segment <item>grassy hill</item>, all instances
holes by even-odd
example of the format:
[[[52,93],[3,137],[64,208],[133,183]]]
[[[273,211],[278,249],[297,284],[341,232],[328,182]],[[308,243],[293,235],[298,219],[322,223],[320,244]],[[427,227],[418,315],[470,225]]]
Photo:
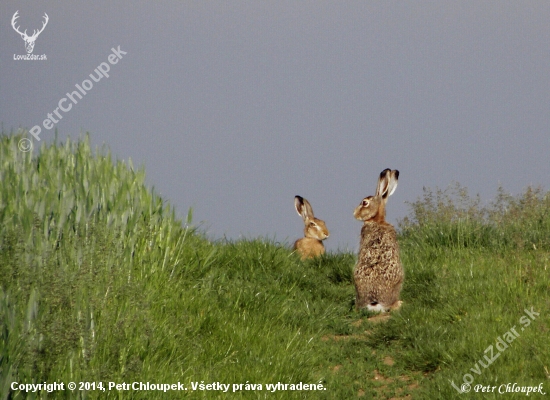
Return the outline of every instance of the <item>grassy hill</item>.
[[[531,187],[517,197],[500,192],[493,204],[485,208],[461,186],[445,191],[426,191],[424,197],[411,204],[411,214],[400,224],[400,245],[406,276],[402,295],[405,305],[388,319],[365,312],[354,312],[352,270],[356,255],[345,253],[331,254],[303,263],[286,245],[264,239],[210,242],[188,221],[178,221],[171,206],[144,185],[144,171],[113,159],[107,149],[91,150],[88,139],[42,146],[34,155],[17,149],[20,136],[1,134],[0,145],[0,399],[41,398],[308,398],[331,399],[368,398],[499,398],[499,385],[539,386],[550,394],[550,194]],[[29,393],[11,389],[12,384],[64,383],[65,390]],[[181,391],[135,390],[123,383],[180,384]],[[66,389],[69,382],[89,382],[86,391]],[[475,392],[477,385],[496,387],[493,393]],[[457,393],[462,383],[471,382],[470,393]],[[506,398],[525,398],[520,392]]]

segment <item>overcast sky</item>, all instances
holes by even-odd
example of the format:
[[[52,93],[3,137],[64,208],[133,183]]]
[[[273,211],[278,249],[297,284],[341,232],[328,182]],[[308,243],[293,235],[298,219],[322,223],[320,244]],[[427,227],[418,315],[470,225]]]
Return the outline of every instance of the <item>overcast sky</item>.
[[[93,145],[107,144],[116,156],[145,166],[149,183],[183,215],[193,206],[195,219],[210,236],[232,238],[265,236],[288,244],[303,235],[303,225],[292,204],[297,193],[310,201],[317,217],[325,220],[332,235],[325,243],[329,250],[356,250],[361,224],[353,218],[353,210],[364,196],[374,194],[378,173],[385,168],[400,169],[399,185],[388,203],[388,218],[392,223],[408,214],[407,201],[415,201],[424,186],[444,188],[457,181],[486,200],[492,199],[499,184],[513,194],[521,192],[529,183],[550,188],[550,1],[201,1],[8,1],[0,2],[0,120],[5,132],[40,125],[42,141],[51,141],[57,128],[60,138],[78,138],[80,132],[90,131]],[[100,80],[68,111],[48,130],[42,124],[66,94],[76,90],[102,62],[110,67],[109,77]],[[11,26],[11,18],[19,10],[17,25],[29,34],[42,26],[46,12],[50,20],[36,40],[33,55],[47,55],[44,61],[13,60],[26,52],[23,39]],[[108,56],[119,46],[124,53],[116,64],[109,64]]]

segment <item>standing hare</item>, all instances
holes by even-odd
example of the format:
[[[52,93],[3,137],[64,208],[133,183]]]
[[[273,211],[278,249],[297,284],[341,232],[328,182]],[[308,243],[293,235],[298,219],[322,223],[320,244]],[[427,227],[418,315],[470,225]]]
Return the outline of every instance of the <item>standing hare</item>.
[[[399,250],[394,227],[385,220],[385,206],[389,196],[391,196],[397,187],[399,171],[395,170],[385,169],[380,175],[375,196],[366,196],[355,209],[353,217],[364,222],[361,232],[360,246],[358,260],[354,270],[354,280],[356,291],[356,308],[361,309],[366,307],[368,310],[385,312],[394,309],[398,309],[402,303],[399,298],[404,278],[404,271],[400,261]]]
[[[325,253],[325,249],[322,241],[330,236],[324,221],[321,220],[314,217],[312,207],[308,201],[300,196],[295,196],[295,207],[298,214],[302,217],[305,226],[304,231],[304,238],[299,239],[294,243],[293,250],[297,250],[301,255],[301,260],[318,256]]]

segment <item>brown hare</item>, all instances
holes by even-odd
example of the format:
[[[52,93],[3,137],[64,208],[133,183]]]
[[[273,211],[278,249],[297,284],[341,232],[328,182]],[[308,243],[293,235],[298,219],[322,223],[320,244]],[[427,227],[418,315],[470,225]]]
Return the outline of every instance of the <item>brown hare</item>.
[[[399,250],[394,227],[385,220],[385,206],[389,196],[391,196],[397,187],[399,171],[386,169],[380,173],[376,194],[372,196],[365,197],[355,209],[353,217],[364,222],[361,232],[360,246],[357,263],[354,270],[354,280],[356,291],[356,306],[358,310],[366,307],[368,310],[384,312],[391,310],[398,309],[402,303],[399,298],[404,278],[404,272],[400,259]]]
[[[325,250],[322,240],[323,240],[329,237],[329,232],[324,221],[323,221],[314,217],[312,208],[309,202],[301,196],[295,196],[295,207],[298,214],[302,217],[305,226],[304,231],[304,238],[299,239],[294,243],[293,250],[297,250],[300,255],[302,260],[308,258],[312,258],[324,254]]]

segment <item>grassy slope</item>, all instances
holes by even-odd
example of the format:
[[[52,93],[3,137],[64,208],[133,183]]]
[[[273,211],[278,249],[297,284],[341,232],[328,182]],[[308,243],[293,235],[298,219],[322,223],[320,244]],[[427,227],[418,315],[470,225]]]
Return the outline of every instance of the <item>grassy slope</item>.
[[[17,137],[2,137],[0,151],[0,399],[9,396],[9,383],[89,381],[184,383],[191,398],[382,398],[411,396],[415,398],[459,398],[449,380],[461,385],[463,374],[472,373],[476,384],[494,385],[511,382],[526,385],[544,384],[550,393],[549,311],[550,217],[550,195],[529,191],[520,199],[501,195],[495,205],[481,217],[479,204],[456,204],[439,192],[412,204],[412,216],[403,223],[401,239],[402,256],[406,271],[402,309],[383,322],[353,310],[352,254],[333,254],[303,263],[285,246],[265,240],[211,243],[187,225],[176,221],[170,207],[144,187],[144,174],[123,163],[112,161],[107,151],[91,151],[87,140],[42,148],[36,157],[17,151]],[[470,371],[488,347],[514,326],[520,335],[480,376]],[[191,382],[263,383],[263,391],[242,391],[229,395],[217,392],[191,392]],[[181,398],[181,393],[91,391],[81,397]],[[266,392],[266,383],[323,383],[326,392]],[[541,314],[522,331],[519,320],[530,307]],[[11,392],[12,398],[25,398],[20,392]],[[480,397],[473,392],[460,398]],[[485,224],[472,223],[483,216]],[[59,391],[47,397],[64,397]]]

